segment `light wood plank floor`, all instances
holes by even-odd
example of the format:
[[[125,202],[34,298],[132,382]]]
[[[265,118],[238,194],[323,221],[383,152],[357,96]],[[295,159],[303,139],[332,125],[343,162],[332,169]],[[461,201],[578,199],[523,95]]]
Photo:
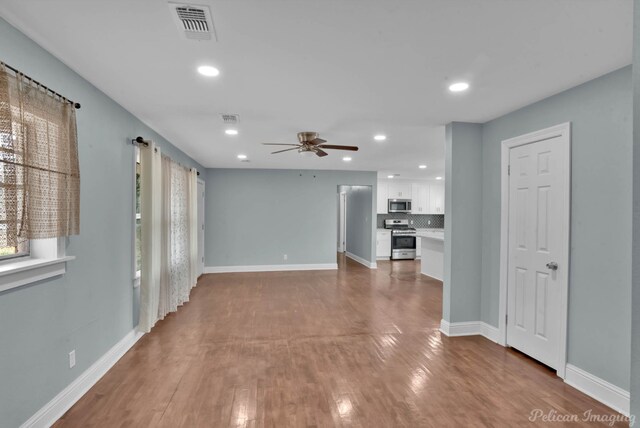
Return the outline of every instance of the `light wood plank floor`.
[[[448,338],[437,331],[441,317],[442,283],[420,275],[418,262],[380,262],[378,270],[369,270],[354,262],[339,258],[339,271],[280,272],[204,275],[192,293],[191,301],[156,326],[151,333],[142,338],[55,426],[59,427],[319,427],[342,426],[371,427],[514,427],[524,425],[566,426],[561,423],[528,422],[532,410],[579,415],[591,408],[594,414],[618,415],[613,411],[563,383],[551,370],[512,350],[506,349],[480,337]],[[567,426],[588,425],[582,421]]]

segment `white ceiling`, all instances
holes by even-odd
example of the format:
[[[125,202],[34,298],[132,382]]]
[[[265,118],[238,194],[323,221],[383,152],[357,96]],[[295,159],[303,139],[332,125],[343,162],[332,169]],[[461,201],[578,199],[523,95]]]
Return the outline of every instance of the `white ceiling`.
[[[215,42],[188,41],[179,34],[165,0],[1,0],[0,15],[198,161],[209,167],[306,168],[373,170],[414,178],[444,175],[443,125],[451,121],[483,122],[631,63],[633,0],[435,0],[409,1],[387,0],[234,0],[196,0],[210,6],[219,41]],[[342,152],[332,151],[327,158],[305,157],[292,152],[273,156],[261,142],[295,142],[297,131],[318,131],[329,143],[359,145],[360,150],[349,164],[342,161]],[[240,113],[239,136],[226,137],[219,113]],[[446,90],[450,82],[463,79],[472,84],[468,93],[453,95]],[[211,64],[222,70],[218,78],[204,78],[194,71],[200,64]],[[374,142],[372,136],[379,132],[389,135],[386,142]],[[247,154],[252,162],[240,164],[235,155]],[[426,171],[416,169],[421,162],[430,166]]]

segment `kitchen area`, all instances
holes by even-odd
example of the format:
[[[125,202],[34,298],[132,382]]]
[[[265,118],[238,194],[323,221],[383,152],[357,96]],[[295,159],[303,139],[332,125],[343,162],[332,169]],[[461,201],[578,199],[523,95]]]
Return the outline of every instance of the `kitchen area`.
[[[421,273],[439,280],[443,280],[444,262],[444,231],[445,201],[444,182],[440,180],[412,180],[392,178],[386,180],[379,178],[377,188],[377,212],[376,257],[378,261],[389,260],[393,263],[401,263],[420,259]]]

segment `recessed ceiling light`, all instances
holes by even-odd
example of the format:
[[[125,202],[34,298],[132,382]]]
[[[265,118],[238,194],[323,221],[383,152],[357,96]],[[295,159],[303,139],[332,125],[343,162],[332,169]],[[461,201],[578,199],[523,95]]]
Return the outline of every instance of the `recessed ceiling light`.
[[[378,141],[382,141],[386,140],[386,136],[381,134],[379,134],[374,136],[374,140]]]
[[[454,83],[449,86],[449,90],[452,92],[459,92],[467,90],[469,88],[469,84],[465,82],[458,82]]]
[[[388,178],[392,179],[393,177],[394,179],[394,175],[388,175]]]
[[[343,159],[342,160],[346,162],[349,162],[353,159],[350,157],[343,157]]]
[[[439,176],[434,178],[437,180],[442,180],[443,177]]]
[[[225,129],[225,134],[230,135],[238,135],[238,130],[234,129],[227,129],[226,131]]]
[[[201,74],[205,76],[212,77],[218,76],[221,72],[216,68],[212,66],[203,65],[198,67],[197,71]]]
[[[247,159],[247,156],[243,154],[239,154],[238,156],[237,154],[237,158],[241,160]]]
[[[419,165],[419,168],[422,169],[426,169],[427,167],[427,165]]]

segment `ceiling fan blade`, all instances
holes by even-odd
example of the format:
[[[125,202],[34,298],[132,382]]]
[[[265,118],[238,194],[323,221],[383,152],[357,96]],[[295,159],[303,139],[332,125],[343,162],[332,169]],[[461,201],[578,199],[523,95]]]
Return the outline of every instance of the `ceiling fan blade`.
[[[328,155],[329,154],[320,149],[316,149],[318,150],[314,150],[314,151],[318,157],[323,157]]]
[[[299,146],[299,144],[290,144],[274,143],[261,143],[264,145],[271,145],[288,146]]]
[[[328,145],[324,144],[320,146],[323,149],[334,149],[341,150],[358,151],[359,149],[358,147],[354,146],[350,146],[332,145]]]
[[[270,154],[275,154],[284,152],[294,150],[298,150],[298,147],[293,147],[295,148],[291,148],[278,151],[273,152]]]
[[[325,141],[327,140],[319,139],[321,138],[316,138],[308,142],[309,143],[315,145],[319,145],[327,142]]]

